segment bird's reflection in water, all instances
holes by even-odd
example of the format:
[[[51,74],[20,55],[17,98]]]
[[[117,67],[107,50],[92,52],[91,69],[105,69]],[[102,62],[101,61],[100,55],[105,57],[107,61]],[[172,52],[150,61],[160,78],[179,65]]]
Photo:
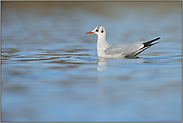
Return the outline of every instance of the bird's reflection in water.
[[[109,59],[103,58],[98,58],[98,63],[97,61],[98,66],[97,71],[104,71],[105,69],[106,64],[107,66],[108,60]]]
[[[121,59],[125,60],[125,59],[129,61],[124,61],[121,63],[126,63],[124,64],[131,62],[129,63],[134,63],[132,64],[137,63],[146,63],[149,58],[135,57],[124,57],[126,58],[112,59],[115,60],[123,60]],[[97,65],[98,63],[97,71],[104,71],[105,70],[109,60],[111,59],[103,58],[98,58]]]

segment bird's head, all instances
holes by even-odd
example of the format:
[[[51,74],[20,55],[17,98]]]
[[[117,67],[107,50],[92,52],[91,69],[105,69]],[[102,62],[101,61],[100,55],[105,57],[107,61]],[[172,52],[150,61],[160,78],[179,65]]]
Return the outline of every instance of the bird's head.
[[[95,34],[99,36],[102,35],[106,35],[106,31],[104,27],[102,26],[98,26],[92,31],[90,31],[85,34]]]

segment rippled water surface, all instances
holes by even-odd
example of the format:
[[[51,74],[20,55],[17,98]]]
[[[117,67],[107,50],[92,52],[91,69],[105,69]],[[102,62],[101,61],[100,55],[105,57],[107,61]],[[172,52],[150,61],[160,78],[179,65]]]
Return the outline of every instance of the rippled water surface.
[[[2,2],[2,27],[1,66],[2,86],[1,90],[2,102],[2,121],[102,121],[181,121],[181,107],[182,103],[181,94],[181,65],[182,56],[181,49],[181,2]],[[161,38],[160,43],[141,53],[137,59],[98,59],[96,51],[96,36],[92,35],[86,35],[85,33],[92,30],[99,25],[103,25],[106,29],[108,42],[112,44],[132,43],[138,41],[147,41],[160,36]]]

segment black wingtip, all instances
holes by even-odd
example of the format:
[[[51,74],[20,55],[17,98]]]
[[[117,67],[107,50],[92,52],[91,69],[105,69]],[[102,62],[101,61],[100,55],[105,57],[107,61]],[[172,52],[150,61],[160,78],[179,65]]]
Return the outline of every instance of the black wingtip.
[[[156,42],[152,44],[151,45],[151,46],[156,44],[161,42]]]
[[[158,37],[158,38],[155,39],[157,40],[162,39],[160,38],[162,37]]]
[[[155,44],[157,44],[157,42],[155,42],[156,41],[162,38],[159,37],[152,40],[142,43],[144,44],[144,47],[151,46]],[[153,43],[154,41],[155,43]],[[159,43],[159,42],[158,43]]]
[[[161,39],[161,37],[157,37],[159,38],[156,38],[150,41],[153,42],[157,40]]]

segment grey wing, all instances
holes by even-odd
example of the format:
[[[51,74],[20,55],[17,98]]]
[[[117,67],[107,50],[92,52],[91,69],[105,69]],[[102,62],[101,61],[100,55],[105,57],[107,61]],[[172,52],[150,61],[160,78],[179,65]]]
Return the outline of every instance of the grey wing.
[[[108,55],[121,54],[123,54],[125,50],[128,46],[126,45],[113,45],[111,46],[105,50],[105,53]]]
[[[136,52],[139,48],[143,47],[143,46],[142,42],[136,42],[136,43],[129,45],[113,45],[105,50],[105,53],[109,55],[118,54],[126,55],[127,56],[132,54]]]

